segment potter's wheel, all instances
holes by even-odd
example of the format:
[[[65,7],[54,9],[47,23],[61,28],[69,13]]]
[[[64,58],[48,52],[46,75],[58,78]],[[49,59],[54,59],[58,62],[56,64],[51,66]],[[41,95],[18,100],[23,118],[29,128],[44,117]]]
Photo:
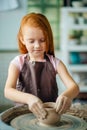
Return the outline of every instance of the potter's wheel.
[[[18,130],[36,130],[34,129],[39,130],[86,130],[87,126],[87,123],[83,120],[77,117],[71,115],[65,114],[61,116],[61,119],[59,123],[58,123],[54,126],[49,126],[40,124],[33,114],[31,113],[26,113],[28,114],[24,114],[17,117],[12,120],[11,121],[10,123],[12,127],[16,128]]]

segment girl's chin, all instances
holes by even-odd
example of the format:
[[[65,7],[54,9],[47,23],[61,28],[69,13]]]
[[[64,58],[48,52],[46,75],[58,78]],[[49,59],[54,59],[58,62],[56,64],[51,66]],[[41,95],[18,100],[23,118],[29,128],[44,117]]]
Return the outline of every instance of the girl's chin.
[[[36,51],[32,53],[31,54],[35,56],[40,56],[44,55],[44,52]]]
[[[44,52],[43,54],[41,53],[32,53],[32,55],[29,55],[33,58],[38,59],[43,59],[44,57]]]

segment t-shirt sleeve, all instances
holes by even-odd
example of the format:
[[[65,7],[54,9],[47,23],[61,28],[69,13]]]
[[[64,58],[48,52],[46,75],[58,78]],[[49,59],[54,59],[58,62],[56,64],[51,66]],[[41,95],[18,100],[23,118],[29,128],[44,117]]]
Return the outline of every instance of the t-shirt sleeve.
[[[53,57],[53,62],[52,60],[53,64],[53,65],[55,69],[56,74],[57,72],[57,68],[59,64],[60,60],[59,58],[55,57]]]
[[[49,58],[51,63],[52,63],[56,73],[57,73],[57,68],[60,61],[60,59],[56,57],[51,56],[53,55],[48,55]]]
[[[24,56],[22,55],[18,55],[20,56],[16,56],[10,63],[15,65],[19,70],[20,71],[23,65],[24,61]]]

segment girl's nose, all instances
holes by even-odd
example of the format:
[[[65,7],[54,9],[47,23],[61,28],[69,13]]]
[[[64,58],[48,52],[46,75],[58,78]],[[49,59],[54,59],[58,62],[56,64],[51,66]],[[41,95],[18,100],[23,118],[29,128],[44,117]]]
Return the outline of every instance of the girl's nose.
[[[36,48],[40,47],[40,45],[39,41],[36,41],[34,45],[35,49]]]

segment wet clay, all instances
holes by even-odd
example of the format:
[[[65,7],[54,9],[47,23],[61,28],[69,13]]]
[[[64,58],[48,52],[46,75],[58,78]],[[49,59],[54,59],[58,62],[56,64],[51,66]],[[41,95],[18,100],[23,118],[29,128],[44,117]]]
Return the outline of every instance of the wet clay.
[[[87,122],[82,119],[83,118],[87,119],[86,117],[87,109],[86,109],[87,107],[82,105],[82,107],[79,106],[80,111],[76,106],[74,111],[74,108],[73,108],[70,109],[70,110],[69,113],[68,113],[61,115],[60,120],[56,125],[41,125],[40,123],[33,114],[33,113],[30,112],[27,106],[28,105],[24,105],[22,106],[14,107],[7,110],[0,114],[0,130],[16,130],[14,129],[19,130],[37,130],[35,129],[42,130],[86,130],[87,128]],[[82,117],[80,118],[76,116],[75,117],[75,112],[76,113],[78,112],[79,114],[83,112]],[[72,114],[72,110],[71,110],[72,109],[73,109],[73,113]],[[74,116],[72,115],[73,114],[74,114]]]
[[[43,118],[39,118],[38,120],[41,126],[42,125],[54,125],[60,121],[60,119],[61,115],[58,114],[55,109],[55,103],[51,102],[46,102],[48,103],[44,103],[43,107],[44,107],[47,113],[47,114],[46,118],[42,119]]]

